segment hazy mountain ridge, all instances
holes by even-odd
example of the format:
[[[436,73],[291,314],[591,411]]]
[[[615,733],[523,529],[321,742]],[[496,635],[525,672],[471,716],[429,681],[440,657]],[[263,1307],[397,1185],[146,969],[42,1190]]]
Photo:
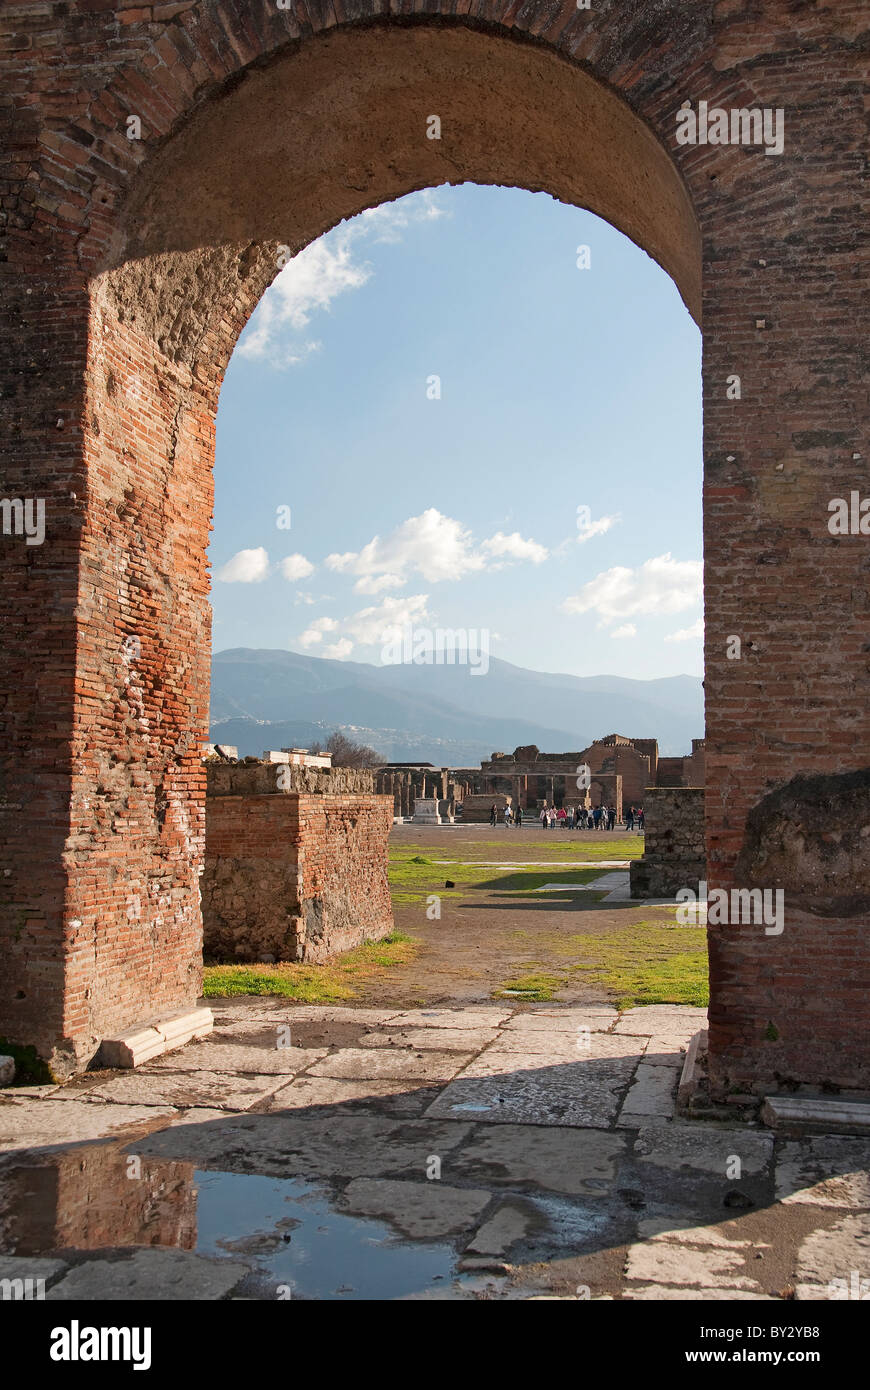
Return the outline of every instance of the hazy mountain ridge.
[[[372,745],[388,759],[473,764],[497,750],[509,752],[519,744],[535,743],[546,752],[581,750],[596,738],[614,732],[641,737],[657,737],[663,754],[689,753],[692,738],[703,736],[703,691],[699,678],[680,676],[647,681],[611,676],[582,677],[532,671],[492,657],[486,675],[472,675],[468,666],[381,666],[313,657],[285,651],[238,648],[215,653],[212,660],[211,737],[238,746],[241,755],[260,754],[266,747],[307,746],[337,727]]]

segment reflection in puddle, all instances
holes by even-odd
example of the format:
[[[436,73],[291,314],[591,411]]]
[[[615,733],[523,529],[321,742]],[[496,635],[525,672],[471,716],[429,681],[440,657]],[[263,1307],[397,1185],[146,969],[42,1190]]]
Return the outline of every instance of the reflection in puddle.
[[[450,1284],[456,1255],[448,1243],[401,1242],[386,1222],[335,1212],[327,1186],[307,1181],[198,1170],[191,1164],[134,1157],[116,1144],[93,1144],[56,1154],[47,1162],[0,1167],[0,1253],[38,1256],[62,1250],[88,1252],[143,1246],[176,1248],[250,1264],[252,1278],[249,1296],[270,1299],[394,1299],[437,1292]]]
[[[273,1286],[269,1296],[278,1297],[277,1286],[287,1286],[291,1297],[311,1299],[393,1299],[427,1291],[435,1281],[449,1280],[455,1254],[448,1244],[399,1243],[384,1222],[334,1212],[323,1186],[295,1179],[281,1179],[212,1172],[197,1172],[199,1230],[196,1250],[203,1255],[231,1254],[237,1259],[253,1258],[257,1268]]]

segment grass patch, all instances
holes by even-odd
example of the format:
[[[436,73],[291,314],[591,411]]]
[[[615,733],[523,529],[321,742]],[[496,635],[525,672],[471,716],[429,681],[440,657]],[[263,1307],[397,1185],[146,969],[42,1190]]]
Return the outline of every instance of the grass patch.
[[[498,870],[489,865],[456,861],[437,863],[419,854],[410,854],[407,848],[391,850],[389,865],[389,881],[393,894],[410,892],[421,894],[436,893],[445,897],[443,886],[447,879],[468,889],[474,889],[520,892],[533,892],[556,879],[569,884],[586,884],[599,875],[598,868],[575,869],[570,867],[570,860],[566,860],[566,868],[544,869],[533,866],[527,868]]]
[[[207,997],[227,997],[235,995],[275,995],[307,1003],[331,1003],[354,998],[358,987],[374,975],[414,960],[420,947],[416,939],[402,932],[395,931],[381,940],[367,942],[322,964],[281,963],[272,965],[206,965],[203,974],[203,995]]]
[[[545,951],[551,970],[559,971],[557,989],[575,983],[580,975],[584,983],[603,985],[617,1007],[623,1009],[640,1005],[672,1003],[706,1007],[709,1002],[708,965],[706,931],[702,928],[682,928],[677,932],[669,922],[644,922],[595,935],[583,933],[569,934],[516,932],[517,938]]]
[[[626,834],[614,841],[605,841],[593,832],[582,835],[572,831],[548,831],[546,839],[536,837],[533,841],[524,837],[523,832],[504,831],[489,840],[456,840],[444,843],[444,848],[404,843],[391,847],[391,855],[413,858],[419,863],[439,861],[437,867],[442,868],[456,861],[491,860],[502,856],[507,850],[513,860],[586,860],[593,861],[613,859],[617,860],[639,858],[643,855],[644,838],[642,834]]]
[[[497,998],[521,996],[523,999],[538,1002],[545,1002],[552,999],[554,991],[563,986],[565,980],[558,975],[544,971],[531,971],[504,981],[493,993],[492,997]]]

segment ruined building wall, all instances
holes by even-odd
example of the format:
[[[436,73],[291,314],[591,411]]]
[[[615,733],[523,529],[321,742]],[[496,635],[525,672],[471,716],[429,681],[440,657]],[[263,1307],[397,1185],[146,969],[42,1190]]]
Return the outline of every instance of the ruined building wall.
[[[302,792],[276,790],[275,766],[241,764],[209,767],[209,792],[206,803],[206,850],[201,892],[205,950],[207,957],[225,961],[321,961],[331,954],[387,934],[394,926],[387,874],[387,848],[392,819],[392,799],[347,787],[344,791]],[[370,781],[370,774],[348,771],[336,781]]]
[[[689,887],[698,892],[698,883],[706,878],[706,863],[704,809],[705,796],[703,788],[660,787],[646,789],[644,805],[644,858],[630,862],[631,897],[636,898],[652,898],[673,897],[679,889]]]

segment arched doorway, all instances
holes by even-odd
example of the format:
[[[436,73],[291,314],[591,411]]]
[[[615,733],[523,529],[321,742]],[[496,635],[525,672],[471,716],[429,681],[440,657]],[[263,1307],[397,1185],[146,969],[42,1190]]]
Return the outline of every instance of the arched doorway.
[[[684,100],[730,101],[732,70],[747,55],[703,14],[577,13],[559,30],[534,6],[521,26],[428,16],[414,23],[344,24],[315,37],[293,11],[270,12],[254,30],[219,0],[205,0],[154,35],[127,25],[128,52],[70,132],[40,127],[46,187],[66,187],[13,243],[13,264],[34,303],[15,290],[22,342],[35,366],[17,404],[20,447],[8,487],[47,498],[50,544],[37,566],[22,546],[3,575],[9,641],[5,941],[10,967],[0,1009],[0,1033],[35,1045],[59,1073],[84,1065],[103,1035],[196,998],[199,966],[198,873],[203,847],[203,778],[198,755],[208,709],[208,538],[215,411],[222,373],[242,326],[285,256],[346,216],[415,188],[468,179],[543,189],[606,217],[662,263],[705,332],[708,863],[711,877],[728,887],[742,852],[745,875],[764,873],[760,832],[790,808],[756,809],[796,775],[835,778],[830,796],[854,818],[842,778],[867,764],[868,704],[841,654],[859,650],[862,616],[853,597],[855,542],[831,547],[825,509],[828,495],[848,495],[854,472],[853,351],[846,320],[817,329],[816,360],[841,342],[838,373],[809,384],[789,367],[808,351],[803,296],[813,279],[826,287],[830,252],[811,225],[814,201],[784,162],[741,148],[676,146],[674,113]],[[782,938],[739,927],[712,934],[711,1064],[717,1082],[744,1084],[782,1074],[856,1085],[867,1069],[866,1041],[813,1004],[802,962],[823,955],[844,1017],[859,1006],[859,847],[854,848],[803,910],[804,870],[783,851],[775,872],[796,899]],[[764,273],[786,230],[804,252],[799,282]],[[830,621],[821,631],[805,603],[822,563]],[[38,363],[49,334],[57,366],[48,387]],[[745,636],[744,666],[725,659],[730,635]],[[782,105],[775,67],[762,105]],[[37,600],[38,618],[28,629],[22,599]],[[836,960],[856,965],[844,981]]]

